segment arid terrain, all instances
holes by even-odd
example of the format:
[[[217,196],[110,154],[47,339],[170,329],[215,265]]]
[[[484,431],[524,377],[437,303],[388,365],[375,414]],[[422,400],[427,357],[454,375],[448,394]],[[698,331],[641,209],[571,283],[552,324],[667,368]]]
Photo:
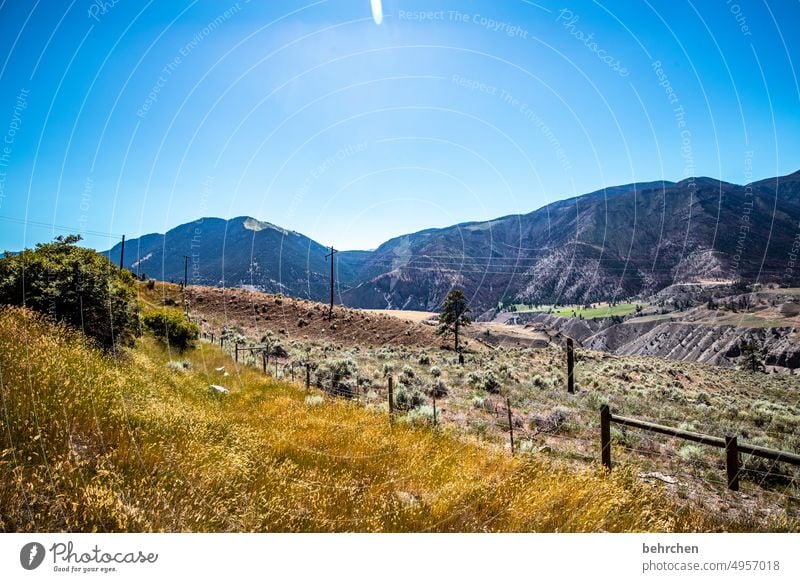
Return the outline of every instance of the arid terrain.
[[[561,332],[547,323],[555,316],[540,315],[542,321],[532,324],[476,323],[466,328],[466,362],[460,366],[450,340],[435,333],[434,314],[371,312],[335,307],[331,322],[325,305],[247,291],[190,287],[186,292],[190,315],[199,322],[207,338],[225,336],[224,348],[232,354],[235,341],[242,347],[259,346],[265,338],[275,353],[267,372],[272,376],[303,382],[305,362],[311,364],[310,384],[330,393],[344,394],[369,409],[388,412],[388,376],[394,378],[394,395],[402,419],[412,424],[437,427],[460,438],[509,451],[508,407],[510,403],[516,453],[555,459],[580,468],[599,461],[599,407],[607,403],[615,413],[716,436],[736,433],[743,442],[791,452],[800,451],[800,378],[789,373],[751,373],[730,362],[728,366],[635,354],[619,355],[591,348],[577,348],[576,394],[567,394],[564,343],[568,329],[585,321],[564,318]],[[640,481],[651,482],[682,504],[760,524],[782,519],[796,519],[800,509],[796,467],[744,457],[742,493],[726,491],[723,453],[716,449],[641,431],[613,427],[614,464],[633,469]],[[180,302],[179,287],[159,284],[142,295],[151,304]],[[689,320],[678,324],[711,326],[715,313],[703,315],[704,306],[673,315]],[[757,314],[737,314],[741,321],[756,316],[766,321],[779,316],[780,306],[762,305],[761,298],[751,307]],[[665,317],[645,313],[608,329],[647,324]],[[240,365],[261,367],[258,352],[239,352]]]

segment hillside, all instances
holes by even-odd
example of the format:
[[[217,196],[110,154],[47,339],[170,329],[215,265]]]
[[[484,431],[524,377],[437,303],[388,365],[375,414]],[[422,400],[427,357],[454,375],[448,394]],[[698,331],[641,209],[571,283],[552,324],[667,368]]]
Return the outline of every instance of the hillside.
[[[755,341],[763,351],[763,360],[769,371],[796,374],[800,366],[800,302],[800,288],[767,289],[745,294],[732,294],[728,286],[682,286],[665,290],[651,300],[659,301],[668,296],[684,305],[693,304],[697,307],[675,309],[673,304],[669,310],[655,306],[646,307],[641,314],[634,313],[617,323],[609,319],[579,319],[567,315],[573,308],[565,308],[560,315],[541,311],[503,312],[497,315],[495,320],[512,328],[539,327],[556,331],[577,341],[586,348],[625,356],[650,356],[690,362],[703,362],[726,367],[735,367],[741,354],[740,345],[746,341]],[[707,307],[710,299],[713,308]]]
[[[146,338],[116,361],[90,348],[78,333],[46,322],[26,310],[7,308],[0,311],[0,384],[6,428],[0,437],[0,530],[7,531],[664,531],[702,530],[738,527],[734,523],[678,508],[651,486],[635,482],[625,470],[606,475],[594,469],[574,469],[552,460],[511,457],[444,433],[401,423],[391,427],[385,414],[266,377],[247,367],[238,368],[217,347],[206,344],[179,356]],[[224,383],[231,391],[222,397],[208,391],[210,384]],[[217,370],[224,367],[234,371],[227,377]]]
[[[729,280],[800,283],[800,273],[789,264],[800,218],[800,172],[742,186],[705,178],[694,178],[677,182],[654,182],[612,187],[548,205],[531,213],[422,231],[391,239],[372,251],[344,251],[337,254],[337,302],[360,308],[436,311],[452,286],[463,287],[477,315],[503,302],[581,303],[651,294],[676,283],[704,280]],[[170,282],[183,280],[185,255],[190,256],[189,281],[194,284],[233,287],[247,286],[263,291],[325,301],[329,292],[329,264],[325,260],[326,248],[305,236],[246,216],[227,220],[206,218],[172,229],[165,235],[148,235],[127,242],[125,265],[134,272]],[[112,261],[119,261],[119,244],[108,252]]]
[[[329,295],[329,263],[325,260],[326,248],[305,236],[249,217],[239,217],[228,220],[205,217],[171,229],[165,234],[151,234],[127,241],[125,249],[125,266],[135,274],[166,281],[183,282],[185,268],[185,256],[189,257],[187,275],[190,284],[226,287],[254,287],[266,292],[281,293],[297,297],[323,299]],[[337,263],[337,277],[344,283],[353,277],[349,262],[339,256]],[[121,244],[104,253],[115,263],[119,263]]]

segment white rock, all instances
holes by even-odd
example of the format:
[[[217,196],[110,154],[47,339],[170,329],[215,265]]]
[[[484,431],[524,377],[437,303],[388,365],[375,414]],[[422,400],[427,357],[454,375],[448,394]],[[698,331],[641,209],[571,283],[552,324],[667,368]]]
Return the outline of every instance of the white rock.
[[[228,394],[229,390],[221,386],[211,384],[210,388],[213,393],[220,394]]]

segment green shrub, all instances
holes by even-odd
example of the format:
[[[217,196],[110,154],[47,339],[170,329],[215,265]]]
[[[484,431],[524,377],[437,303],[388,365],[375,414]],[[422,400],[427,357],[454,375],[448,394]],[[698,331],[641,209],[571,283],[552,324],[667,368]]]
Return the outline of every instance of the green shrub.
[[[677,455],[683,460],[691,464],[698,465],[702,465],[705,455],[705,451],[701,446],[693,444],[687,444],[680,448]]]
[[[492,393],[496,393],[500,391],[500,384],[492,370],[487,370],[483,375],[481,383],[481,387],[486,391]]]
[[[187,319],[181,311],[174,309],[163,308],[156,311],[147,312],[142,316],[143,323],[154,335],[158,339],[179,350],[184,350],[191,346],[193,341],[199,337],[199,328],[197,324]]]
[[[409,411],[407,415],[402,419],[406,422],[413,425],[422,426],[429,425],[434,423],[434,411],[432,406],[428,405],[422,405]],[[439,421],[439,411],[436,411],[436,421]]]
[[[126,270],[121,271],[105,257],[93,250],[79,247],[80,236],[72,235],[65,237],[58,237],[50,243],[36,245],[35,249],[26,249],[15,255],[7,253],[0,260],[0,303],[27,307],[47,315],[55,321],[64,322],[81,331],[107,349],[122,345],[130,345],[138,330],[138,310],[134,277]]]
[[[394,403],[397,408],[403,410],[410,410],[421,406],[425,401],[425,397],[421,392],[403,384],[399,384],[394,393]]]

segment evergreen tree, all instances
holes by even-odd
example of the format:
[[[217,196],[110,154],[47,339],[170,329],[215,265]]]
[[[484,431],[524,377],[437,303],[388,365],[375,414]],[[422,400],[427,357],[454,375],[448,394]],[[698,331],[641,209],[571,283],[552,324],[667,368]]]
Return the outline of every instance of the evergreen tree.
[[[450,333],[454,333],[454,345],[455,351],[459,352],[459,334],[461,326],[466,326],[470,324],[471,320],[467,314],[471,312],[466,298],[461,290],[455,289],[449,293],[444,302],[442,310],[439,316],[439,327],[437,333],[444,335]]]

